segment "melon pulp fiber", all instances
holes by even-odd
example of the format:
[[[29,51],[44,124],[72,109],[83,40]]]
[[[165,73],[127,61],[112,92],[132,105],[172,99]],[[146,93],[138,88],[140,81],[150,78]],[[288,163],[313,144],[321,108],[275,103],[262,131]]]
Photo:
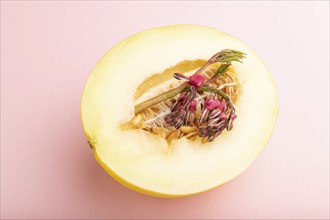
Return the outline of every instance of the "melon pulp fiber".
[[[93,148],[96,159],[107,172],[115,179],[124,185],[139,192],[160,197],[180,197],[194,194],[214,188],[234,178],[248,167],[266,145],[274,128],[277,114],[277,95],[274,83],[268,70],[255,52],[239,40],[227,34],[212,28],[192,25],[175,25],[151,29],[133,35],[115,45],[98,63],[87,82],[82,96],[81,111],[84,130],[87,137]],[[242,90],[241,96],[235,106],[238,117],[234,123],[234,128],[229,132],[223,133],[212,142],[203,144],[198,141],[193,142],[183,138],[175,141],[169,146],[165,139],[140,129],[122,129],[121,125],[130,121],[134,116],[134,105],[138,104],[134,98],[138,88],[144,80],[173,66],[185,60],[207,60],[214,54],[226,48],[243,51],[246,55],[243,63],[233,62],[232,67],[236,73]],[[192,71],[187,68],[186,72]]]

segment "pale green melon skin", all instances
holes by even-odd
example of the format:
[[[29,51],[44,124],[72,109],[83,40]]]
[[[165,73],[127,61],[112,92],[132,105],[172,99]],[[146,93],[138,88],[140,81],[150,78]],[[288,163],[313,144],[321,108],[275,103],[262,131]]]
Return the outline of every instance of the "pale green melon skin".
[[[175,198],[197,194],[217,187],[233,179],[247,168],[260,153],[269,140],[275,127],[278,109],[278,101],[276,88],[270,73],[256,53],[250,48],[240,41],[227,34],[212,28],[194,25],[174,25],[150,29],[131,36],[120,42],[115,46],[99,61],[87,82],[82,96],[81,113],[84,130],[88,140],[93,146],[95,158],[102,167],[116,180],[125,186],[140,193],[158,197]],[[237,121],[236,128],[223,137],[219,137],[220,141],[216,141],[210,145],[213,150],[220,159],[223,167],[229,166],[227,170],[217,171],[225,168],[215,168],[214,172],[205,176],[196,170],[196,181],[205,177],[204,182],[197,183],[190,189],[189,180],[186,185],[176,182],[173,177],[173,186],[171,186],[171,173],[164,173],[164,163],[159,165],[159,172],[165,175],[158,174],[159,183],[150,182],[143,175],[149,171],[134,161],[134,154],[138,160],[151,154],[147,145],[151,145],[152,154],[162,155],[164,143],[160,140],[144,141],[149,136],[139,133],[122,134],[118,131],[118,127],[121,122],[127,120],[133,116],[134,108],[133,98],[134,90],[144,79],[154,73],[160,72],[170,66],[187,59],[207,59],[215,53],[225,48],[238,49],[247,53],[247,60],[243,60],[243,64],[233,64],[238,75],[242,75],[241,81],[243,89],[242,103],[238,102],[237,109],[248,109],[246,102],[251,101],[257,103],[262,120],[258,125],[258,129],[255,129],[258,137],[253,137],[253,133],[246,136],[247,142],[245,146],[233,143],[233,149],[243,149],[243,153],[238,153],[228,147],[235,136],[245,138],[244,134],[252,131],[244,121],[244,115],[251,115],[257,117],[253,114],[245,113],[241,110]],[[153,50],[156,54],[162,54],[162,50],[167,52],[166,43],[170,42],[169,38],[183,42],[183,49],[190,50],[191,53],[183,52],[182,56],[168,56],[164,55],[164,59],[154,59],[154,63],[140,61],[141,70],[136,70],[136,75],[126,75],[131,76],[133,83],[127,82],[127,89],[120,88],[112,82],[125,79],[118,75],[120,65],[131,65],[126,59],[131,58],[129,53],[141,54],[141,56],[148,53],[143,51]],[[190,42],[186,43],[182,39],[190,34],[200,35],[201,41],[205,39],[216,42],[225,42],[220,47],[208,45],[206,50],[203,46],[194,46],[196,39],[191,40],[192,49],[188,49]],[[125,99],[114,98],[106,92],[112,90],[118,91],[130,97]],[[134,140],[137,145],[141,142],[142,151],[147,153],[143,154],[136,150],[139,146],[132,148],[132,142],[121,143],[128,138]],[[133,159],[127,159],[121,148],[127,149],[129,153],[133,152]],[[224,154],[233,155],[237,165],[232,162],[228,162]],[[244,96],[244,85],[249,96],[258,96],[258,100]],[[186,146],[186,142],[178,142],[176,148],[181,155],[180,145]],[[187,156],[187,161],[195,161],[195,153],[193,152],[191,157]],[[124,106],[114,110],[113,103]],[[137,169],[133,171],[126,167],[137,165]],[[254,69],[258,74],[250,73],[245,69]],[[189,171],[189,179],[194,178],[194,172]],[[259,93],[266,93],[270,100],[264,98]],[[143,173],[138,176],[134,175],[137,170]],[[206,159],[209,152],[202,152]],[[190,147],[196,149],[197,143]],[[200,54],[194,50],[201,50]],[[225,147],[229,150],[220,150]],[[173,160],[177,162],[175,155]],[[146,55],[147,60],[151,58]]]

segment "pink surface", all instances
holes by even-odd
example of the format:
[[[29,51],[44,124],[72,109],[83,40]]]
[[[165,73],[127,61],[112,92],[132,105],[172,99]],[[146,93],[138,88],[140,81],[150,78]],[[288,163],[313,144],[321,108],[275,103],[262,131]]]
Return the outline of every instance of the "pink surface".
[[[155,218],[250,218],[255,219],[278,218],[329,218],[329,25],[329,2],[178,2],[92,2],[64,1],[45,2],[1,2],[1,219],[55,218]],[[136,32],[152,27],[178,23],[188,23],[212,26],[230,33],[245,41],[259,53],[271,70],[279,91],[279,115],[276,129],[267,147],[256,161],[242,175],[222,187],[196,196],[180,199],[161,199],[141,195],[125,188],[113,180],[95,161],[82,130],[79,108],[84,84],[95,64],[106,51],[123,38]]]

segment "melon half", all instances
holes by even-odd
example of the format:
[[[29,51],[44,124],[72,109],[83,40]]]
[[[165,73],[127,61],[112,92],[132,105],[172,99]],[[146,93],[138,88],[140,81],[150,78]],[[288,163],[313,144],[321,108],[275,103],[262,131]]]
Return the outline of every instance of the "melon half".
[[[243,42],[221,31],[208,27],[193,25],[174,25],[150,29],[133,35],[120,42],[107,52],[98,63],[89,78],[83,92],[81,106],[82,121],[85,133],[94,153],[96,159],[103,168],[115,179],[122,184],[136,191],[157,197],[181,197],[195,194],[212,189],[233,179],[245,170],[256,158],[268,142],[274,128],[277,115],[278,104],[276,88],[268,70],[257,54]],[[178,83],[172,77],[174,72],[179,71],[183,74],[189,75],[198,69],[214,54],[226,48],[242,51],[247,55],[241,62],[233,62],[231,68],[235,73],[240,86],[240,95],[235,105],[237,117],[232,130],[225,132],[211,142],[203,143],[185,138],[181,138],[169,143],[162,137],[153,134],[143,129],[130,129],[123,126],[132,120],[135,115],[135,105],[155,95],[169,87],[170,83]]]

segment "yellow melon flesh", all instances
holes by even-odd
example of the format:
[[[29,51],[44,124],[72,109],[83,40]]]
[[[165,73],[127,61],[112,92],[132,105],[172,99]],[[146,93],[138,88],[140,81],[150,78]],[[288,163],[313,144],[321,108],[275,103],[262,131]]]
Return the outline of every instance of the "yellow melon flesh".
[[[266,145],[270,137],[274,127],[277,115],[277,92],[270,74],[268,70],[255,52],[239,40],[227,34],[212,28],[192,25],[174,25],[147,30],[131,36],[114,46],[98,63],[87,82],[82,97],[81,112],[84,129],[87,137],[93,148],[96,159],[109,174],[124,185],[134,190],[154,196],[167,197],[180,197],[194,194],[214,188],[234,178],[248,167]],[[222,134],[212,142],[203,145],[199,141],[191,142],[184,138],[178,139],[170,147],[164,138],[154,136],[148,132],[139,129],[131,130],[123,130],[119,127],[133,118],[134,114],[134,96],[137,89],[144,80],[151,76],[186,60],[206,60],[216,53],[226,48],[239,50],[247,54],[242,63],[233,62],[233,68],[236,73],[242,89],[242,94],[235,106],[238,117],[235,121],[233,130]]]

